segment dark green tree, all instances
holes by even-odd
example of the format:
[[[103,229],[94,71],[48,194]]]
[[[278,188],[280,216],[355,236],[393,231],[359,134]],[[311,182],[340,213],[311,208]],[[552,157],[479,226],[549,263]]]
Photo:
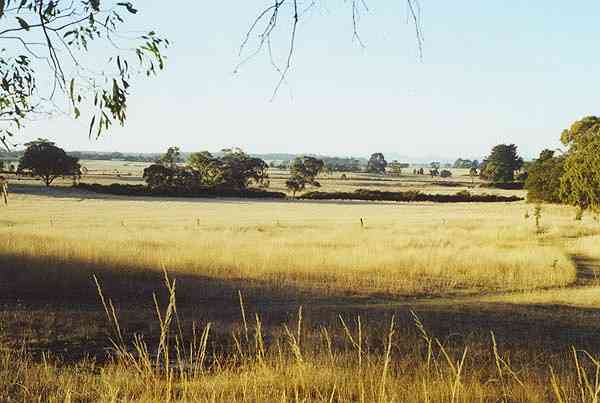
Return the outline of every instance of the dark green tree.
[[[33,176],[38,177],[49,187],[56,178],[69,176],[75,178],[81,177],[81,167],[77,158],[69,156],[65,151],[46,139],[39,139],[25,144],[27,148],[24,153],[19,162],[19,171],[29,171]]]
[[[563,144],[569,148],[564,163],[564,173],[561,179],[560,195],[563,202],[579,207],[582,211],[588,209],[596,212],[600,211],[600,117],[588,116],[576,122],[567,130],[562,133],[561,140]]]
[[[1,77],[0,93],[0,140],[7,147],[7,139],[13,135],[32,114],[53,112],[60,96],[71,105],[71,114],[77,119],[84,111],[90,113],[89,136],[98,136],[114,122],[124,125],[132,80],[138,72],[153,75],[164,66],[163,51],[169,42],[150,30],[132,40],[126,23],[139,12],[132,1],[122,2],[114,0],[0,0],[0,39],[2,43],[0,54]],[[95,52],[102,47],[110,49],[106,62],[85,56],[89,52]]]
[[[371,155],[371,156],[367,164],[367,169],[366,167],[367,172],[381,174],[385,173],[386,168],[388,164],[383,154],[381,153],[375,153]]]
[[[517,146],[513,144],[508,145],[502,144],[494,147],[489,155],[484,161],[480,170],[480,176],[485,179],[495,182],[499,182],[504,183],[509,182],[513,182],[515,178],[515,172],[521,169],[524,163],[523,159],[518,154]]]
[[[531,164],[528,170],[528,175],[524,185],[527,190],[527,199],[531,202],[539,202],[560,203],[561,199],[560,195],[561,181],[564,172],[565,156],[555,156],[555,152],[551,150],[543,150],[538,159]]]
[[[219,168],[222,173],[222,184],[227,187],[239,190],[244,190],[253,182],[259,185],[264,185],[268,180],[268,164],[261,159],[252,157],[239,149],[224,149],[224,154],[219,160]]]
[[[146,182],[150,188],[154,189],[159,188],[165,188],[173,186],[174,180],[176,173],[172,168],[165,166],[161,164],[153,164],[143,170],[143,178]]]
[[[448,170],[445,169],[440,172],[440,177],[444,178],[448,178],[452,177],[452,172]]]

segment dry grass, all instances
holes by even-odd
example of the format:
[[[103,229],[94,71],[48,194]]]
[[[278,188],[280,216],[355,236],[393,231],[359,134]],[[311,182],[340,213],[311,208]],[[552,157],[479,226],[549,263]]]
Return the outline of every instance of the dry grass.
[[[546,402],[596,402],[599,395],[600,385],[597,375],[600,364],[593,355],[573,349],[559,354],[539,353],[534,347],[513,358],[500,349],[493,332],[485,343],[450,343],[430,335],[418,317],[414,316],[414,332],[408,334],[397,326],[393,317],[384,329],[377,331],[363,325],[360,316],[351,321],[340,316],[336,328],[322,327],[317,331],[305,329],[301,309],[292,324],[282,327],[278,336],[266,339],[259,316],[248,318],[241,298],[241,315],[243,320],[230,336],[234,344],[230,350],[224,351],[211,345],[212,336],[210,322],[199,328],[189,341],[183,337],[175,303],[176,284],[167,278],[166,283],[171,295],[166,306],[155,305],[161,334],[156,346],[150,346],[139,336],[131,345],[125,344],[112,301],[102,296],[108,319],[113,327],[113,361],[99,367],[92,361],[83,361],[75,365],[64,365],[45,356],[36,361],[22,353],[8,351],[0,352],[0,400],[37,401],[41,396],[46,401],[229,402],[285,402],[290,401],[344,402],[349,401],[372,402],[471,402],[475,401]]]
[[[36,298],[64,296],[71,305],[98,299],[90,275],[96,274],[107,293],[104,300],[109,319],[103,327],[83,313],[52,316],[45,301],[30,321],[42,322],[43,316],[54,317],[35,337],[58,338],[62,328],[81,333],[82,343],[90,343],[84,326],[112,328],[112,357],[108,363],[85,360],[62,362],[62,358],[19,351],[4,341],[27,325],[23,306],[0,327],[0,401],[182,401],[246,401],[491,402],[598,401],[600,386],[595,375],[600,368],[593,353],[547,348],[530,334],[510,330],[510,324],[518,320],[511,306],[546,305],[595,306],[595,289],[559,289],[540,292],[539,288],[568,286],[576,279],[571,254],[597,258],[600,227],[589,217],[576,223],[569,208],[544,206],[541,232],[525,213],[533,208],[525,204],[478,204],[310,203],[224,200],[121,199],[62,190],[42,191],[39,195],[14,194],[0,221],[0,292],[33,303]],[[301,291],[333,301],[348,301],[342,296],[447,296],[432,300],[430,309],[457,310],[444,316],[453,332],[446,337],[432,335],[419,319],[392,321],[391,311],[374,310],[374,306],[344,307],[346,314],[331,322],[317,299],[307,299],[310,323],[300,310],[295,318],[275,325],[246,307],[232,315],[222,302],[231,298],[214,284],[231,284],[227,292],[260,284],[259,292],[266,300],[274,295],[290,296]],[[126,314],[147,322],[143,309],[110,302],[109,297],[131,303],[125,293],[147,306],[165,266],[176,280],[178,295],[189,305],[199,304],[194,294],[215,296],[196,318],[213,313],[236,318],[236,323],[220,327],[203,319],[194,324],[182,319],[189,312],[175,308],[174,283],[166,281],[172,292],[158,295],[154,324],[130,330],[118,320]],[[478,304],[510,306],[497,314],[497,325],[518,342],[505,351],[506,339],[473,332],[472,323],[481,319],[459,311],[457,300],[477,311]],[[514,290],[530,290],[502,296],[455,298],[456,294]],[[127,278],[137,278],[128,290],[115,285]],[[203,279],[205,288],[199,288],[195,280]],[[493,316],[481,308],[481,316]],[[141,291],[148,284],[149,294]]]
[[[553,208],[544,217],[545,235],[537,235],[532,221],[523,217],[527,206],[522,204],[480,205],[436,205],[264,202],[229,201],[179,201],[58,198],[23,196],[16,197],[5,211],[7,219],[0,229],[0,254],[14,258],[34,258],[39,272],[74,261],[83,266],[111,268],[133,272],[157,271],[166,266],[173,273],[227,280],[242,279],[259,281],[275,289],[294,288],[316,290],[322,294],[353,293],[363,295],[381,294],[392,295],[446,294],[457,290],[517,290],[566,285],[574,281],[575,269],[568,255],[556,238],[569,231],[591,231],[586,224],[573,223],[565,210]],[[359,225],[361,216],[366,221],[366,228]]]

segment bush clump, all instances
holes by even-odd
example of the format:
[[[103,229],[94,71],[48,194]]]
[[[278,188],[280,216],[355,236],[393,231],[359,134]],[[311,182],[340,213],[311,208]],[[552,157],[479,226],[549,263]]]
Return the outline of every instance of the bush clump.
[[[463,202],[515,202],[525,200],[516,196],[505,196],[488,194],[474,195],[464,191],[453,194],[428,194],[417,191],[393,192],[363,189],[359,189],[353,192],[323,192],[317,191],[307,193],[299,197],[300,199],[311,200],[353,200],[376,201],[420,202],[456,203]]]

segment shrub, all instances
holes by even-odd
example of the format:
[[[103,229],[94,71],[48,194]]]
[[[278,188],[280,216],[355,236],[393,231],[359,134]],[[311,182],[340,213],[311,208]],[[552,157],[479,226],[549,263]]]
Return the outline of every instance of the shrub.
[[[440,176],[443,178],[447,178],[452,177],[452,172],[448,170],[443,170],[440,172]]]
[[[313,200],[353,200],[376,201],[420,202],[456,203],[459,202],[511,202],[522,201],[522,198],[515,196],[504,196],[487,194],[479,195],[473,195],[467,192],[463,191],[453,195],[443,194],[427,194],[417,191],[391,192],[363,189],[359,189],[354,192],[309,192],[299,197],[300,199]]]

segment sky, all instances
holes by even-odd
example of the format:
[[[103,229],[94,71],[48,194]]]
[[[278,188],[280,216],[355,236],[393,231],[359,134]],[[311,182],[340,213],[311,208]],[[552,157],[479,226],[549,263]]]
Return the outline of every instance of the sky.
[[[359,29],[364,48],[354,39],[350,3],[343,0],[320,0],[302,17],[297,33],[296,47],[287,83],[272,101],[271,96],[279,77],[266,54],[256,56],[233,74],[240,59],[238,49],[249,26],[260,10],[271,4],[273,0],[184,1],[175,6],[160,0],[138,1],[139,14],[131,20],[130,29],[155,30],[171,39],[166,70],[153,79],[134,79],[126,127],[112,129],[97,140],[88,138],[88,121],[59,116],[32,122],[20,134],[22,142],[39,137],[50,138],[66,149],[133,152],[159,152],[174,145],[188,152],[238,147],[252,153],[316,153],[324,155],[365,156],[378,151],[414,159],[481,158],[497,143],[517,143],[522,155],[531,158],[545,148],[559,147],[560,132],[579,118],[600,113],[599,1],[589,0],[467,1],[420,0],[424,55],[420,59],[413,26],[408,20],[408,8],[403,0],[366,0],[370,10],[361,14]],[[281,28],[274,33],[273,51],[276,61],[283,62],[287,51],[290,14],[282,13]]]

